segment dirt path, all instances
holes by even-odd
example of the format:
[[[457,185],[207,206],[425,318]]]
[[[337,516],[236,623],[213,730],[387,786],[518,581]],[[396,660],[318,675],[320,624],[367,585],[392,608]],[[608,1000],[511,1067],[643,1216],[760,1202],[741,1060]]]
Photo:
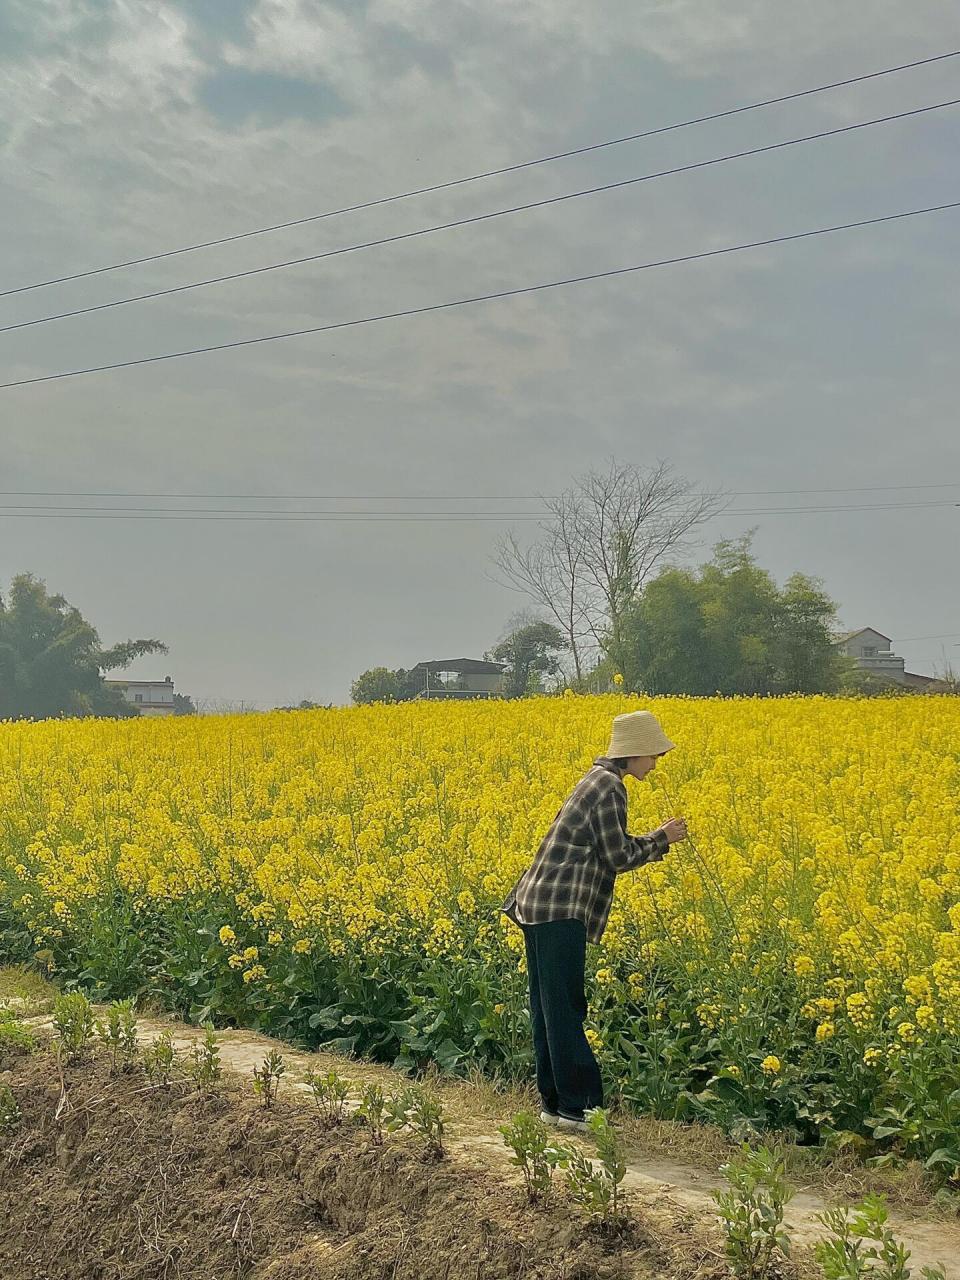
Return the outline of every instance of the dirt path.
[[[648,1154],[629,1153],[625,1183],[646,1210],[680,1231],[692,1222],[714,1218],[711,1190],[724,1185],[719,1175],[674,1161],[652,1159]],[[328,1055],[295,1051],[288,1045],[247,1030],[225,1030],[217,1033],[223,1067],[248,1080],[271,1048],[278,1048],[287,1064],[283,1093],[309,1095],[309,1087],[294,1077],[308,1070],[335,1067],[345,1079],[358,1083],[374,1080],[387,1085],[402,1079],[388,1068]],[[891,1211],[890,1220],[895,1233],[910,1248],[914,1280],[920,1280],[923,1265],[942,1264],[948,1280],[960,1280],[960,1225],[912,1218]],[[462,1106],[453,1106],[449,1147],[453,1155],[478,1163],[511,1181],[515,1176],[494,1122],[472,1123],[462,1115]],[[798,1191],[786,1209],[786,1226],[794,1243],[809,1247],[824,1234],[815,1216],[828,1206],[822,1198],[807,1191]],[[138,1021],[139,1040],[148,1043],[162,1030],[172,1031],[175,1047],[183,1052],[203,1038],[200,1029],[173,1020],[143,1018]],[[50,1027],[49,1016],[24,1020],[39,1027]],[[444,1095],[456,1094],[456,1085],[451,1085]]]

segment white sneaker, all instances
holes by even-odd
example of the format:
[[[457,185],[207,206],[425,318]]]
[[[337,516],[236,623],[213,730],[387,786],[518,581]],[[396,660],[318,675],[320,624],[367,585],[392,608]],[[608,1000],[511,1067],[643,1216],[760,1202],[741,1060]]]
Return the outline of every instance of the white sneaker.
[[[546,1110],[541,1110],[540,1114],[540,1118],[543,1123],[552,1127],[557,1127],[561,1118],[557,1113],[553,1113]]]
[[[582,1133],[590,1133],[590,1128],[585,1120],[579,1120],[559,1115],[556,1122],[558,1128],[566,1131]]]

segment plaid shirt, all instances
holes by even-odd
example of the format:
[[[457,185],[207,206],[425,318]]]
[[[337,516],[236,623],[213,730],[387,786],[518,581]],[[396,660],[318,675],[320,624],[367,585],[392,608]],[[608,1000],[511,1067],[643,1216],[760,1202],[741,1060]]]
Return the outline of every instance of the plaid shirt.
[[[611,908],[616,875],[663,858],[670,844],[662,828],[646,836],[630,836],[626,831],[627,797],[624,782],[611,760],[601,757],[574,788],[545,836],[533,862],[504,901],[501,910],[516,923],[537,924],[573,917],[584,922],[590,942],[598,942],[603,934]]]

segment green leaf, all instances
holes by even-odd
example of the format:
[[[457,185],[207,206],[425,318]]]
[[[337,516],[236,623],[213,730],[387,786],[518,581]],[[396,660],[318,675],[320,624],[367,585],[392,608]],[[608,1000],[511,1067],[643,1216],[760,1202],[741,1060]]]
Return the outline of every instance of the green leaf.
[[[312,1029],[319,1027],[328,1030],[332,1030],[340,1025],[341,1011],[339,1006],[335,1005],[326,1007],[311,1014],[308,1020],[308,1025]]]
[[[902,1125],[881,1124],[875,1128],[872,1135],[874,1139],[881,1139],[887,1137],[898,1135],[901,1131]]]
[[[444,1039],[434,1052],[434,1056],[438,1064],[443,1071],[452,1072],[458,1063],[465,1055],[465,1051],[461,1049],[449,1039]]]
[[[960,1165],[960,1151],[948,1148],[937,1148],[927,1159],[924,1163],[924,1168],[931,1169],[938,1167],[955,1168]]]
[[[349,1056],[353,1055],[358,1037],[354,1036],[336,1038],[322,1042],[317,1046],[317,1050],[342,1056]]]

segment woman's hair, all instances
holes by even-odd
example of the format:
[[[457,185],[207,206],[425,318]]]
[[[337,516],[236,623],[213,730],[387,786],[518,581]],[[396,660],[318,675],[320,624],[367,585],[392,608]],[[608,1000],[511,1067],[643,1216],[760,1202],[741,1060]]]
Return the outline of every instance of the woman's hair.
[[[612,762],[619,770],[625,770],[628,764],[628,757],[617,757],[612,758]]]

